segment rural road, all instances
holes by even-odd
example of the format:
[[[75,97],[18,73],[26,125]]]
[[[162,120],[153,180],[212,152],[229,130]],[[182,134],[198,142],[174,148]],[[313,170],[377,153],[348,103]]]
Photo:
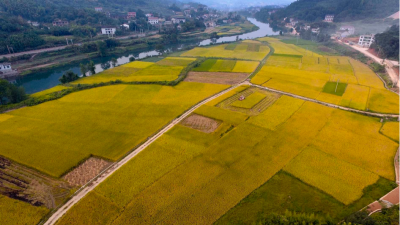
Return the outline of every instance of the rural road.
[[[95,178],[93,182],[82,187],[79,192],[75,195],[65,204],[58,209],[43,225],[50,225],[54,224],[74,205],[78,202],[101,183],[114,173],[117,170],[137,155],[161,136],[193,112],[198,108],[208,102],[246,83],[240,83],[229,88],[202,101],[191,108],[179,117],[175,119],[160,131],[156,134],[150,138],[136,149],[121,160],[113,165]]]
[[[385,66],[386,70],[390,77],[393,83],[395,83],[397,87],[400,87],[399,75],[393,70],[392,66],[398,66],[399,64],[399,62],[391,60],[385,60],[386,62],[388,61],[390,62],[385,64],[387,65]],[[367,48],[363,48],[355,45],[349,45],[349,46],[365,55],[366,56],[373,59],[375,61],[381,65],[385,65],[382,62],[384,60],[376,56],[369,52]]]
[[[270,91],[277,93],[312,102],[324,105],[329,107],[336,108],[352,112],[359,113],[366,115],[378,117],[387,117],[398,118],[400,115],[388,114],[383,114],[367,112],[362,111],[323,102],[289,93],[277,90],[272,89],[258,85],[254,85],[247,81],[245,81],[229,88],[208,98],[204,100],[192,107],[182,115],[175,119],[171,122],[165,127],[156,134],[148,139],[148,140],[133,151],[120,161],[113,164],[87,184],[85,185],[79,190],[76,193],[67,203],[60,207],[58,209],[43,225],[53,225],[73,206],[83,198],[91,191],[104,181],[116,171],[137,155],[161,136],[197,109],[206,103],[240,86],[245,85],[249,85]]]

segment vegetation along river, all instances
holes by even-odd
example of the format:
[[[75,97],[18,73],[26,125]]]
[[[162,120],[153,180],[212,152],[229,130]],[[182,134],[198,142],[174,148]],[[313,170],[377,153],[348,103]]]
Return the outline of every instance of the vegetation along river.
[[[88,63],[89,60],[77,63],[69,64],[68,65],[49,69],[45,71],[35,73],[17,78],[16,84],[24,87],[26,92],[29,94],[41,91],[55,86],[60,84],[59,79],[66,71],[73,71],[74,73],[81,74],[79,66],[80,63]],[[268,24],[260,22],[253,18],[247,18],[251,22],[260,28],[258,30],[240,35],[222,37],[216,40],[207,39],[199,42],[187,43],[176,45],[165,46],[168,52],[172,52],[191,47],[204,46],[216,43],[232,42],[237,40],[237,36],[240,39],[253,39],[266,36],[267,35],[277,35],[279,32],[273,30]],[[131,56],[135,57],[135,59],[141,59],[153,56],[157,56],[160,54],[153,49],[144,50],[125,54],[117,57],[113,56],[91,59],[95,64],[96,70],[96,74],[106,69],[110,68],[112,58],[117,58],[117,65],[128,63]]]

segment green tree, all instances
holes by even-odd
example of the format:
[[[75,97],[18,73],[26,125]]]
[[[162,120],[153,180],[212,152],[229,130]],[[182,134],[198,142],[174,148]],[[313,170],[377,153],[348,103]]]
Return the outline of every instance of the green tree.
[[[162,55],[164,53],[165,49],[164,45],[160,43],[161,44],[157,44],[155,48],[155,50],[161,54]]]
[[[95,69],[95,65],[93,61],[90,61],[88,65],[87,66],[88,69],[91,75],[92,75],[96,74]]]
[[[0,104],[3,105],[9,103],[17,103],[22,101],[26,99],[27,97],[23,88],[22,87],[18,87],[14,85],[3,79],[0,79]]]
[[[82,74],[83,77],[86,77],[86,73],[88,72],[88,68],[87,65],[85,65],[81,63],[80,66],[80,70]]]
[[[79,79],[79,76],[73,72],[71,71],[67,71],[66,73],[62,75],[62,77],[58,80],[63,84],[68,83],[76,80]]]
[[[102,57],[106,55],[107,51],[107,46],[105,42],[103,41],[97,41],[96,44],[98,55]]]
[[[211,32],[211,37],[209,38],[214,39],[218,39],[219,38],[219,34],[218,36],[217,32],[213,32],[212,34]]]
[[[135,61],[135,59],[132,55],[129,59],[130,63],[131,62]]]
[[[116,58],[112,58],[111,60],[113,67],[116,67],[117,61],[117,59]]]

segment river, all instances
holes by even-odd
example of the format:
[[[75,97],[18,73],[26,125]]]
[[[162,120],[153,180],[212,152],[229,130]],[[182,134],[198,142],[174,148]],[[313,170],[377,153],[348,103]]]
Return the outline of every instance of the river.
[[[48,89],[60,84],[59,79],[66,71],[73,71],[74,73],[81,74],[79,66],[80,63],[88,63],[90,60],[86,60],[79,63],[69,64],[65,66],[54,68],[50,68],[45,71],[32,74],[21,77],[16,80],[16,85],[24,87],[27,94],[35,93],[43,90]],[[266,36],[267,35],[276,35],[279,33],[275,31],[268,24],[260,22],[253,18],[247,18],[250,22],[259,27],[258,31],[253,31],[246,34],[223,37],[213,41],[208,39],[191,43],[187,43],[176,45],[167,46],[167,51],[171,52],[190,47],[205,46],[214,43],[232,42],[237,40],[237,36],[241,39],[253,39]],[[95,64],[97,74],[98,73],[106,69],[110,68],[112,58],[116,58],[118,66],[129,62],[129,58],[133,56],[136,59],[142,59],[148,57],[157,56],[160,54],[153,49],[148,49],[121,55],[117,57],[114,56],[91,59]]]

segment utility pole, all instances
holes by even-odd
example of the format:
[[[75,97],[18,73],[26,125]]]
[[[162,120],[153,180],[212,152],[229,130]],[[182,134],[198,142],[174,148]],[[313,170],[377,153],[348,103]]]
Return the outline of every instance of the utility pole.
[[[66,38],[67,46],[69,43],[68,42],[68,38]]]
[[[7,44],[7,48],[10,55],[11,54],[9,46]]]

